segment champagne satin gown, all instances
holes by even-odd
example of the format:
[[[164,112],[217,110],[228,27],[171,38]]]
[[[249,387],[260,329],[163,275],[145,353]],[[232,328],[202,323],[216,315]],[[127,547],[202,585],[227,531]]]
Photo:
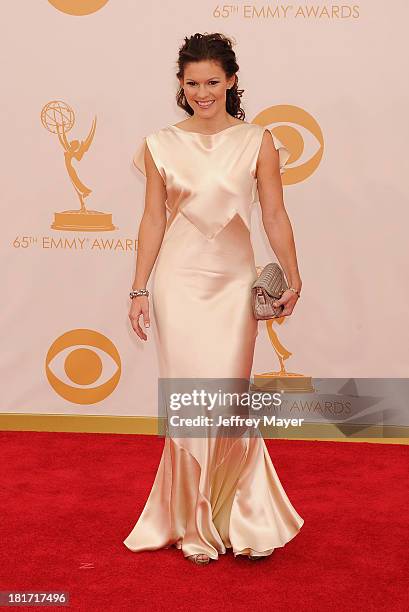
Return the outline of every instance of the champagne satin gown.
[[[166,185],[168,218],[163,240],[155,266],[151,295],[151,305],[155,317],[160,376],[170,378],[250,378],[258,324],[252,313],[249,288],[257,276],[250,234],[250,217],[253,203],[257,202],[256,163],[265,127],[244,122],[210,135],[193,132],[171,125],[145,137],[135,153],[134,164],[145,175],[144,154],[145,142]],[[152,488],[140,517],[123,543],[132,551],[152,550],[174,546],[182,551],[184,556],[203,553],[215,560],[229,548],[237,555],[268,556],[276,547],[282,547],[298,533],[304,522],[290,502],[278,477],[261,434],[255,434],[233,438],[204,437],[180,438],[166,436],[160,462]],[[290,154],[274,135],[274,143],[279,152],[281,173]]]

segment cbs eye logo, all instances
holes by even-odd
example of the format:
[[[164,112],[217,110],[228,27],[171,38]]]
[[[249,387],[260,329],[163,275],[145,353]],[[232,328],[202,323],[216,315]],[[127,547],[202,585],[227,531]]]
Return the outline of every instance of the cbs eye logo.
[[[101,401],[110,395],[116,387],[121,377],[121,363],[119,353],[111,341],[105,336],[93,330],[85,329],[76,329],[65,333],[55,340],[48,351],[45,362],[46,376],[52,388],[62,397],[68,401],[78,404],[93,404]]]
[[[299,183],[305,180],[314,173],[321,161],[324,149],[324,144],[322,131],[316,120],[306,111],[300,107],[289,105],[278,105],[269,107],[261,112],[254,118],[253,123],[260,125],[267,128],[271,125],[271,130],[274,134],[291,153],[281,177],[283,185]],[[280,122],[282,125],[273,126]]]

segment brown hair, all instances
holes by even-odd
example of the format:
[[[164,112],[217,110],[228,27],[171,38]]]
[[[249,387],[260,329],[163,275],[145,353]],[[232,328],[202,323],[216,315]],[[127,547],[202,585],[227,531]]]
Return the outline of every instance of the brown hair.
[[[182,80],[186,63],[208,60],[218,62],[225,73],[227,79],[236,74],[239,68],[236,59],[236,55],[232,48],[234,43],[231,39],[220,33],[204,34],[197,33],[189,37],[184,37],[184,43],[179,49],[177,78]],[[236,75],[235,82],[231,89],[226,90],[226,111],[231,115],[244,121],[245,113],[240,104],[240,99],[244,90],[238,90],[238,79]],[[182,87],[179,87],[176,97],[177,105],[186,111],[189,115],[193,115],[194,111],[188,103]]]

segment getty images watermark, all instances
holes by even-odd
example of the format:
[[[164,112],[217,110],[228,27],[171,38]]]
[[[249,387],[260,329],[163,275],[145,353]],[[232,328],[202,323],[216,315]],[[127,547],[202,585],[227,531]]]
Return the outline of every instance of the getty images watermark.
[[[209,412],[218,412],[216,417],[199,414],[193,417],[172,413],[169,417],[171,427],[180,427],[185,425],[189,427],[208,427],[213,426],[236,427],[240,426],[257,427],[261,424],[284,427],[293,426],[301,426],[304,418],[279,418],[274,415],[251,416],[252,411],[257,411],[267,406],[278,406],[282,405],[281,393],[277,392],[271,394],[264,392],[254,393],[224,392],[220,390],[214,394],[202,389],[195,389],[190,393],[171,393],[169,400],[170,411],[177,411],[187,408],[203,408]],[[239,414],[227,414],[231,407],[245,409]],[[219,411],[223,407],[222,413]]]
[[[348,436],[386,438],[403,438],[409,435],[409,412],[406,404],[409,394],[409,379],[329,378],[292,379],[283,375],[282,379],[273,377],[266,382],[276,389],[260,388],[251,380],[239,378],[228,379],[212,378],[158,378],[158,401],[159,435],[169,435],[173,437],[198,437],[255,435],[259,427],[270,437],[343,438]],[[287,388],[279,390],[280,385]]]
[[[279,416],[271,413],[271,409],[281,406],[282,398],[280,392],[269,393],[249,391],[249,381],[245,379],[199,379],[171,379],[159,379],[159,398],[160,416],[164,418],[165,434],[174,437],[236,437],[246,435],[252,435],[260,427],[280,427],[284,429],[291,427],[301,427],[304,421],[303,417],[291,417]]]

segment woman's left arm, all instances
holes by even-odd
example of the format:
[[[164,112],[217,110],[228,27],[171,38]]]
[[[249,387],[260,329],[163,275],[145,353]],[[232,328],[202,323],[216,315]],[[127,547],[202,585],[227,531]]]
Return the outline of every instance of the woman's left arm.
[[[266,130],[263,136],[256,167],[257,186],[262,213],[263,225],[271,247],[283,269],[289,286],[300,292],[302,285],[297,263],[296,250],[292,228],[284,203],[279,161],[279,153],[275,148],[271,132]],[[291,315],[299,296],[291,290],[286,290],[281,297],[274,305],[284,305],[282,316]]]

